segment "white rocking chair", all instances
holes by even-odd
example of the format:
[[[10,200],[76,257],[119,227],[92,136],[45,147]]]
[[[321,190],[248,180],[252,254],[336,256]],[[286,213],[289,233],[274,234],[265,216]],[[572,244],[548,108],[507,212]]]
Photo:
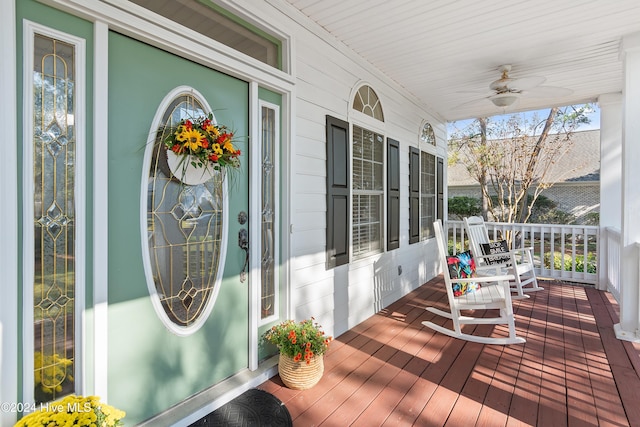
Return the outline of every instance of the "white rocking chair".
[[[465,228],[469,239],[469,245],[472,253],[477,262],[479,274],[484,274],[488,271],[494,274],[499,274],[503,272],[514,275],[515,279],[511,283],[511,292],[515,292],[518,294],[513,298],[520,299],[529,297],[524,293],[545,290],[538,285],[532,254],[533,248],[529,247],[516,249],[512,249],[503,255],[504,259],[501,261],[493,261],[498,255],[483,254],[481,245],[491,243],[483,217],[473,216],[464,219]]]
[[[450,313],[434,307],[427,307],[426,310],[449,319],[453,320],[453,329],[442,326],[429,321],[422,322],[422,324],[434,330],[452,337],[479,343],[505,345],[510,344],[525,343],[525,338],[516,336],[515,321],[512,304],[509,282],[514,279],[514,275],[484,276],[469,278],[451,278],[447,258],[448,254],[446,240],[441,221],[434,222],[434,227],[449,305]],[[508,324],[509,337],[490,337],[463,333],[461,327],[466,324]],[[484,310],[486,309],[499,309],[500,316],[496,317],[474,317],[461,315],[461,310]],[[454,297],[453,284],[461,285],[473,283],[478,283],[481,287],[473,292]]]

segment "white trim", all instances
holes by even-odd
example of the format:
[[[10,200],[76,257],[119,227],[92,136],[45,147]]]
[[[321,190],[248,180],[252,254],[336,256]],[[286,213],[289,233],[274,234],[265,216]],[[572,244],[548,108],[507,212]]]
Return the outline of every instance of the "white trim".
[[[94,125],[93,138],[93,244],[94,254],[93,295],[94,321],[93,346],[94,356],[93,374],[94,378],[93,387],[93,393],[101,397],[106,403],[108,399],[108,263],[108,84],[108,46],[109,30],[106,24],[102,22],[96,22],[94,26],[94,104],[93,121]]]
[[[249,241],[249,272],[248,276],[249,296],[249,367],[252,372],[258,368],[259,356],[258,352],[259,346],[259,337],[258,330],[260,323],[260,286],[261,282],[260,259],[261,243],[260,238],[261,182],[261,149],[260,145],[261,139],[261,114],[259,106],[259,88],[257,82],[250,82],[249,87],[249,112],[250,128],[249,133],[250,137],[247,146],[247,156],[249,160],[248,170],[249,180],[249,210],[248,215]]]
[[[177,325],[169,319],[163,307],[156,289],[148,244],[147,228],[148,196],[148,182],[152,156],[158,128],[163,125],[162,119],[172,101],[181,96],[190,96],[196,99],[203,107],[206,112],[210,112],[213,116],[213,122],[217,123],[210,106],[203,95],[195,89],[189,86],[178,86],[169,92],[158,106],[150,128],[146,144],[141,177],[140,223],[143,265],[148,289],[154,309],[167,329],[178,336],[186,336],[192,334],[201,328],[208,319],[216,301],[222,282],[226,258],[229,222],[228,205],[228,178],[222,181],[223,189],[222,212],[222,230],[219,261],[213,291],[209,298],[204,309],[197,320],[192,324],[185,327]]]
[[[281,172],[280,151],[281,144],[280,137],[280,107],[276,105],[263,100],[259,100],[258,107],[261,116],[262,107],[266,107],[275,111],[274,149],[273,168],[274,188],[273,200],[274,212],[274,228],[273,232],[274,244],[273,252],[274,256],[274,283],[275,287],[274,306],[274,314],[259,321],[261,326],[277,320],[280,316],[280,301],[282,284],[280,282],[280,262],[281,216],[282,206],[280,196],[280,176]],[[258,150],[256,153],[262,153],[262,129],[260,125],[260,131],[256,146]],[[262,173],[260,173],[258,187],[258,194],[261,194],[262,182]],[[262,248],[262,234],[258,231],[259,235],[258,248]],[[259,164],[255,170],[260,171],[262,167],[261,156],[255,156],[260,158]],[[262,199],[260,198],[257,212],[261,212]],[[261,262],[261,252],[259,249],[258,254],[258,261]],[[261,227],[261,221],[258,217],[258,227]],[[261,311],[261,304],[257,309]]]
[[[291,253],[292,241],[295,230],[293,222],[295,208],[292,199],[293,165],[295,154],[292,148],[293,141],[296,134],[296,94],[294,88],[291,92],[282,94],[281,101],[282,106],[281,121],[281,137],[280,158],[284,160],[280,168],[281,186],[281,205],[287,208],[282,208],[281,217],[282,230],[281,239],[281,266],[284,276],[280,279],[283,283],[282,288],[285,292],[283,300],[284,309],[282,315],[286,318],[291,318],[294,311],[294,301],[291,288],[291,272],[293,261]],[[295,51],[295,45],[293,41],[290,48]]]
[[[0,16],[0,23],[3,33],[0,43],[0,55],[3,59],[0,65],[0,91],[3,95],[0,101],[0,126],[3,130],[3,135],[7,143],[3,145],[2,157],[0,155],[0,179],[5,185],[0,186],[0,196],[3,206],[0,210],[0,223],[17,225],[0,228],[0,267],[5,285],[0,303],[0,379],[0,402],[18,402],[18,293],[18,204],[17,167],[18,163],[17,150],[17,104],[16,21],[15,0],[0,0],[0,7],[3,12]],[[0,425],[11,425],[15,423],[17,414],[7,411],[0,411]]]
[[[75,82],[74,121],[76,141],[75,188],[75,225],[76,235],[74,252],[75,258],[75,340],[74,366],[75,372],[75,392],[79,394],[83,393],[84,375],[83,363],[84,351],[84,340],[82,335],[84,328],[84,310],[86,275],[85,269],[86,239],[86,128],[85,69],[86,57],[85,40],[24,19],[23,38],[23,59],[24,63],[23,78],[23,97],[24,101],[23,116],[23,135],[33,135],[33,122],[29,118],[33,117],[33,87],[32,83],[34,63],[33,37],[36,33],[69,43],[75,47]],[[33,144],[24,142],[23,175],[23,275],[23,340],[23,402],[33,402],[34,375],[33,371],[34,337],[33,325],[34,321],[33,298],[34,266],[33,199],[35,185],[33,181]]]
[[[248,169],[249,173],[249,224],[249,275],[249,371],[255,371],[258,367],[258,358],[259,341],[258,329],[260,322],[260,285],[261,281],[260,274],[260,212],[262,173],[251,173],[251,171],[260,171],[260,160],[262,156],[260,146],[261,117],[259,103],[259,88],[257,82],[250,82],[249,87],[249,118],[250,122],[249,139],[247,146],[249,161]]]

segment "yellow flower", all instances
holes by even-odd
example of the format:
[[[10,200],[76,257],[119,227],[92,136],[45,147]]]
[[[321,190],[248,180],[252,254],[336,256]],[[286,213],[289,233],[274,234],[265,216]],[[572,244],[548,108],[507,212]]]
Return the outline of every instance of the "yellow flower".
[[[215,154],[222,155],[223,153],[223,151],[220,145],[221,144],[214,143],[216,144],[212,144],[212,149]]]
[[[203,146],[201,140],[205,137],[200,131],[195,129],[191,129],[191,130],[184,132],[185,137],[185,141],[184,143],[185,147],[192,151],[194,151]]]
[[[186,138],[186,127],[183,125],[179,125],[176,130],[175,133],[175,137],[177,141],[181,142],[185,142]]]
[[[215,125],[211,124],[208,125],[205,130],[215,139],[220,135],[220,131],[219,130]]]
[[[235,149],[230,138],[224,141],[223,148],[229,152],[230,153],[235,153]]]

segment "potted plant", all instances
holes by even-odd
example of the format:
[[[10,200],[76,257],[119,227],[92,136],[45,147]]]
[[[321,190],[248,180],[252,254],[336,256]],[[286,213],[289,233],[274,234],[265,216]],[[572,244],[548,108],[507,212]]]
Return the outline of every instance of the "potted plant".
[[[34,411],[23,417],[13,427],[26,427],[45,426],[50,427],[81,426],[112,427],[123,426],[122,420],[126,414],[122,411],[115,408],[109,405],[103,404],[98,396],[84,396],[69,395],[58,401],[43,403],[33,407]]]
[[[240,167],[239,157],[242,152],[233,145],[234,135],[226,126],[213,123],[213,116],[210,112],[209,115],[191,119],[182,119],[177,126],[164,130],[164,138],[163,142],[166,149],[166,160],[172,175],[184,183],[190,185],[196,185],[207,181],[217,171],[222,171],[227,168],[235,169]]]
[[[319,325],[312,318],[298,322],[287,320],[269,329],[265,334],[265,340],[277,346],[280,352],[278,368],[280,376],[284,384],[289,388],[302,390],[315,386],[322,376],[324,371],[323,355],[328,350],[332,337],[326,336]]]

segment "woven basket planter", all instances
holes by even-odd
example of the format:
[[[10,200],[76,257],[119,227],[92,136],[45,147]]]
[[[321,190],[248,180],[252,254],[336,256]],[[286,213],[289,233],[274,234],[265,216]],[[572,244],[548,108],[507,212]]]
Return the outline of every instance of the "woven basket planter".
[[[309,389],[318,383],[322,376],[324,371],[323,355],[313,357],[308,365],[304,360],[295,363],[292,358],[280,353],[278,369],[280,377],[284,384],[289,388],[299,390]]]

